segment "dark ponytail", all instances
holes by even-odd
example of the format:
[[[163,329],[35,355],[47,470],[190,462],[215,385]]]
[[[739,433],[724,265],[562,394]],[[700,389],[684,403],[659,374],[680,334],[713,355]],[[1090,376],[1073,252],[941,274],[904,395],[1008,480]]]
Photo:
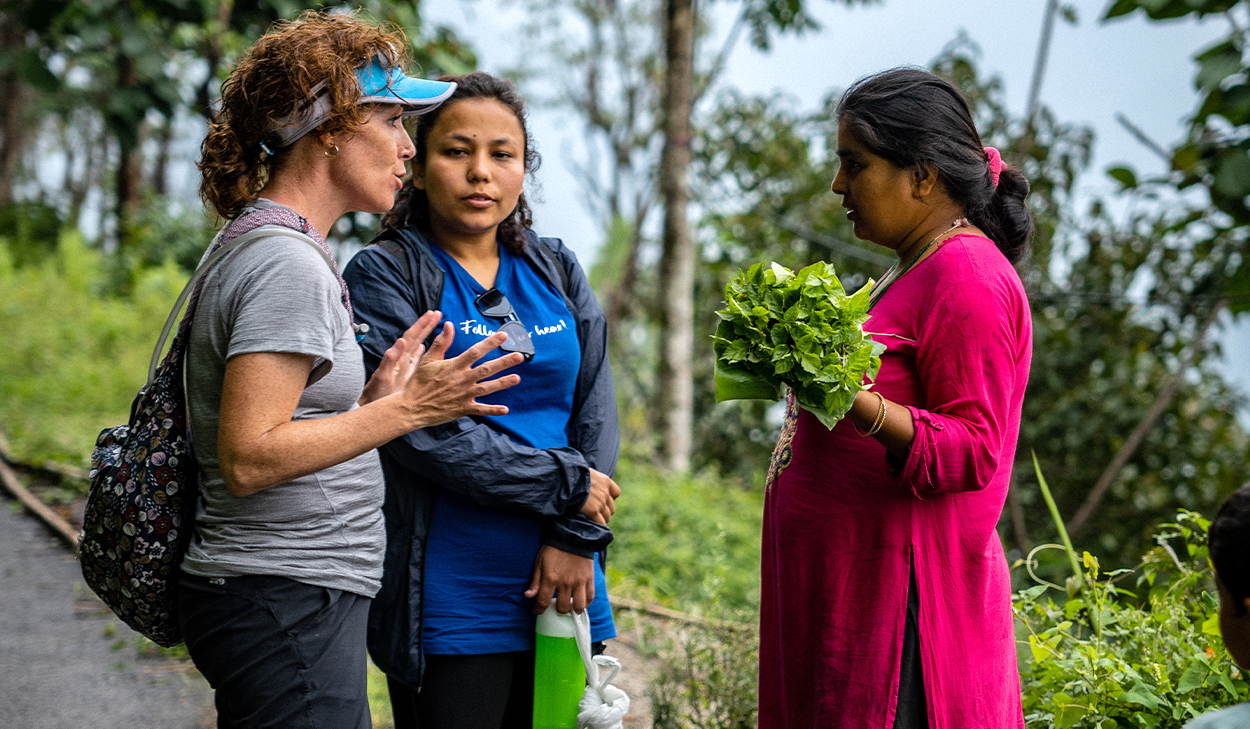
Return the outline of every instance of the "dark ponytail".
[[[428,153],[428,137],[443,111],[459,101],[469,99],[491,99],[499,102],[515,115],[521,128],[524,146],[523,159],[526,174],[534,172],[540,164],[540,159],[527,128],[524,102],[510,82],[482,72],[474,72],[463,76],[444,75],[438,80],[457,83],[457,88],[449,99],[433,111],[417,117],[414,142],[416,148],[415,163],[424,166]],[[428,234],[430,230],[430,215],[428,198],[425,191],[415,188],[411,177],[397,194],[395,205],[383,218],[381,227],[383,231],[408,226],[412,226]],[[525,249],[525,230],[532,226],[532,214],[523,192],[513,211],[498,227],[497,238],[511,252],[518,253]]]
[[[848,90],[837,105],[836,115],[865,147],[899,167],[934,168],[948,195],[963,208],[970,222],[985,232],[1014,266],[1026,257],[1033,228],[1031,214],[1025,202],[1030,185],[1019,171],[1004,164],[996,187],[983,146],[966,100],[955,85],[929,72],[915,68],[897,68],[858,80]]]

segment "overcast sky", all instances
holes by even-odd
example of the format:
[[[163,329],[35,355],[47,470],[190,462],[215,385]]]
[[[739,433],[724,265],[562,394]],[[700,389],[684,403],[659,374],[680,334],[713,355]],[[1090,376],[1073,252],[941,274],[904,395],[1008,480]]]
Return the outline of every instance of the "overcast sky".
[[[981,48],[981,73],[1001,75],[1011,110],[1023,115],[1047,0],[885,0],[873,6],[849,8],[839,3],[808,0],[806,4],[823,25],[821,32],[778,40],[770,54],[760,54],[741,42],[731,59],[725,82],[751,94],[780,92],[794,98],[803,109],[810,109],[831,89],[842,89],[863,75],[904,64],[926,65],[962,31]],[[1185,118],[1196,108],[1193,55],[1227,33],[1224,18],[1149,23],[1137,15],[1105,23],[1098,20],[1108,4],[1105,0],[1077,0],[1078,25],[1057,21],[1040,99],[1063,121],[1087,124],[1096,131],[1093,163],[1080,184],[1088,194],[1110,194],[1115,186],[1103,172],[1112,165],[1129,164],[1142,176],[1163,172],[1165,164],[1114,120],[1120,112],[1166,148],[1183,136]],[[601,236],[586,207],[575,202],[582,197],[566,161],[580,149],[581,127],[568,113],[534,110],[530,127],[545,161],[538,175],[544,199],[535,206],[535,227],[542,235],[562,237],[586,263],[593,262]],[[516,65],[519,54],[535,52],[521,43],[517,29],[525,18],[520,8],[475,0],[427,2],[422,5],[427,21],[451,25],[477,50],[482,71],[499,72]],[[1225,330],[1226,368],[1230,378],[1250,393],[1250,316]],[[716,35],[725,34],[736,2],[710,4]]]

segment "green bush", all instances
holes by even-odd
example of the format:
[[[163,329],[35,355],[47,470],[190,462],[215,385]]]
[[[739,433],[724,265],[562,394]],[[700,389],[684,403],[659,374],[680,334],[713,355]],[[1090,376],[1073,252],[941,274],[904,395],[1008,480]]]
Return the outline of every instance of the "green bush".
[[[1178,728],[1202,712],[1250,699],[1250,686],[1231,660],[1218,633],[1218,602],[1207,557],[1206,532],[1210,522],[1193,512],[1181,511],[1176,522],[1162,525],[1156,537],[1157,546],[1146,554],[1137,570],[1120,570],[1101,575],[1098,560],[1086,552],[1081,560],[1086,584],[1081,588],[1040,585],[1015,594],[1014,607],[1028,646],[1021,664],[1026,724],[1031,727],[1108,729],[1114,727]],[[1119,586],[1134,575],[1141,595]],[[1065,595],[1057,603],[1047,593]]]
[[[717,620],[683,629],[661,656],[661,666],[649,687],[655,729],[750,729],[756,726],[758,714],[758,613],[743,611],[733,615],[743,622]]]
[[[140,271],[128,296],[109,294],[104,256],[86,247],[77,232],[62,233],[54,254],[35,264],[18,268],[6,242],[0,240],[0,331],[5,339],[0,349],[0,428],[9,438],[16,456],[29,462],[50,459],[81,466],[86,465],[99,430],[126,421],[133,396],[146,379],[148,360],[166,315],[187,277],[172,263]]]
[[[669,605],[688,612],[703,613],[714,597],[728,610],[749,609],[758,604],[760,547],[763,494],[708,476],[680,477],[667,476],[650,466],[623,459],[615,478],[623,490],[611,525],[615,538],[608,554],[608,579],[611,593]]]

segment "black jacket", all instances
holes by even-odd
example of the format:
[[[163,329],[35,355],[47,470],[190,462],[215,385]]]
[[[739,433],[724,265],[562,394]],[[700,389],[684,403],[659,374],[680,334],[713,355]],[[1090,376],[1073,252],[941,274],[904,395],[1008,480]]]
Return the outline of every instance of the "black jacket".
[[[613,537],[609,529],[580,514],[590,489],[589,467],[612,476],[619,452],[619,428],[608,354],[606,319],[575,256],[557,239],[540,239],[530,231],[522,258],[562,294],[576,322],[582,357],[569,422],[569,448],[537,449],[524,446],[471,417],[406,434],[379,449],[387,486],[384,511],[388,541],[381,590],[373,600],[369,615],[368,648],[373,661],[387,674],[410,685],[419,687],[423,664],[421,647],[424,558],[435,487],[450,489],[482,505],[547,517],[544,543],[587,558],[604,549]],[[445,275],[431,252],[426,237],[412,227],[385,232],[351,260],[344,271],[357,321],[370,325],[362,345],[367,374],[374,372],[387,348],[422,314],[440,305]],[[397,256],[384,248],[402,246],[403,253]]]

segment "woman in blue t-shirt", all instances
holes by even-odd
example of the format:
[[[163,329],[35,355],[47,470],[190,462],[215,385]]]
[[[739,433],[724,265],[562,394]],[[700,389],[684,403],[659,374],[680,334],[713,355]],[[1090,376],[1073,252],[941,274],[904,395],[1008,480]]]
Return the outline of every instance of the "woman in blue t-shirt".
[[[455,332],[452,355],[499,330],[510,335],[502,350],[523,353],[527,361],[513,368],[521,383],[486,400],[509,408],[507,417],[474,417],[410,433],[380,449],[387,483],[386,518],[388,545],[382,589],[371,610],[369,648],[375,662],[387,673],[397,727],[525,727],[531,723],[535,613],[550,606],[561,612],[588,610],[595,642],[616,636],[603,576],[603,551],[612,536],[607,527],[619,489],[611,478],[620,446],[608,356],[605,318],[574,255],[559,240],[538,238],[530,229],[530,212],[523,195],[524,177],[538,162],[526,130],[523,104],[511,84],[483,73],[443,78],[459,85],[449,100],[418,123],[413,178],[406,183],[377,240],[354,258],[345,273],[357,315],[371,327],[363,343],[368,371],[377,367],[388,343],[426,311],[439,310]]]

